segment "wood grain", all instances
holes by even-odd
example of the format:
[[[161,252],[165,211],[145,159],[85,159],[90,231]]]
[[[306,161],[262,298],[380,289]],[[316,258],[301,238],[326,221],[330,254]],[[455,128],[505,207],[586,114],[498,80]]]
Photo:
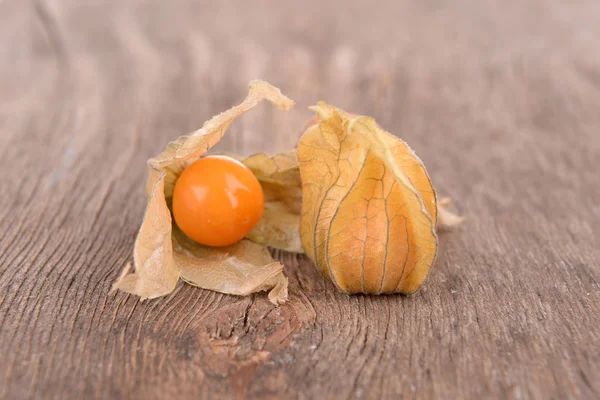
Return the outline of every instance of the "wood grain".
[[[145,1],[5,0],[0,2],[0,167],[0,398],[369,398],[533,398],[537,399],[600,398],[600,51],[600,4],[596,1],[429,1],[349,2]],[[169,140],[199,127],[205,119],[243,99],[249,79],[266,78],[298,102],[288,114],[262,106],[236,124],[220,148],[243,153],[286,150],[294,146],[312,104],[321,99],[355,112],[374,116],[383,127],[404,138],[424,161],[440,194],[452,196],[469,223],[441,236],[441,254],[422,290],[416,296],[348,296],[338,293],[305,258],[280,253],[290,282],[290,302],[274,309],[264,294],[240,299],[182,285],[166,298],[143,302],[122,293],[109,294],[109,288],[131,256],[134,238],[144,211],[145,160],[160,151]]]

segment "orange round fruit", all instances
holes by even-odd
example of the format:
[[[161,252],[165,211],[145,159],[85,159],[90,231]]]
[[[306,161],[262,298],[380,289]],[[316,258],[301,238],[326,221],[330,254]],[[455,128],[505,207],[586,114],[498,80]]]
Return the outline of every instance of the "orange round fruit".
[[[252,172],[240,162],[231,158],[223,156],[207,156],[191,164],[185,169],[176,182],[173,195],[173,216],[178,227],[189,237],[199,243],[210,246],[219,247],[234,244],[246,236],[258,222],[262,216],[264,209],[264,195],[260,184]]]

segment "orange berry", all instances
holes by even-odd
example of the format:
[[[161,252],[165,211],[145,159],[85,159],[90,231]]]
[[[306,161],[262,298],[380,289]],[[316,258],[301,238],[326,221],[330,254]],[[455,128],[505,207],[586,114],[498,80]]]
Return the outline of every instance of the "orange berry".
[[[223,156],[207,156],[191,164],[185,169],[176,182],[173,195],[173,216],[178,227],[189,237],[199,243],[210,246],[217,247],[230,245],[239,241],[249,233],[261,218],[264,210],[264,195],[259,182],[252,172],[240,162],[231,158]]]

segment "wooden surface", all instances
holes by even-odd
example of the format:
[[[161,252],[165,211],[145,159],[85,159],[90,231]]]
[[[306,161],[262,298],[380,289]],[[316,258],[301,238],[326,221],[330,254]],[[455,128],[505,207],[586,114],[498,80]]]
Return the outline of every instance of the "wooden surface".
[[[599,1],[391,1],[371,6],[343,1],[112,1],[4,0],[0,2],[0,376],[0,398],[307,398],[449,398],[600,399],[600,26]],[[170,297],[140,303],[136,297],[108,291],[130,256],[144,209],[145,160],[163,149],[168,141],[199,127],[204,120],[243,99],[249,79],[266,78],[298,102],[287,114],[264,105],[235,124],[220,148],[241,153],[288,150],[295,144],[311,105],[322,99],[354,112],[373,115],[383,127],[404,138],[423,159],[440,194],[454,197],[457,210],[470,218],[466,224],[441,236],[440,256],[422,290],[416,296],[348,296],[338,293],[304,258],[281,254],[290,283],[290,302],[274,309],[264,294],[246,298],[221,295],[181,284]]]

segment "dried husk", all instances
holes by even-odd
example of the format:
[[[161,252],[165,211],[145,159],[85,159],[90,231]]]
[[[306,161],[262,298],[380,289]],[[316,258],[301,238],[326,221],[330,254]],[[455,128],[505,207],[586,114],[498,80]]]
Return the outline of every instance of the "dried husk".
[[[189,238],[174,225],[173,232],[174,257],[177,264],[181,265],[181,278],[192,285],[219,292],[235,295],[245,296],[261,290],[270,290],[269,299],[274,303],[278,304],[287,299],[287,288],[288,280],[283,274],[283,265],[273,260],[268,250],[265,246],[249,240],[244,240],[231,246],[215,248],[200,245]]]
[[[445,197],[439,199],[437,203],[438,217],[438,222],[437,227],[438,231],[446,230],[460,224],[466,220],[466,217],[457,215],[447,209],[451,205],[451,200],[449,197]]]
[[[261,184],[265,197],[265,208],[263,217],[248,236],[249,239],[259,243],[267,244],[271,247],[291,252],[300,253],[304,252],[300,238],[299,230],[302,201],[302,189],[299,168],[295,151],[277,155],[271,157],[264,154],[257,154],[241,161],[255,174]]]
[[[243,295],[263,290],[270,290],[269,298],[275,305],[287,300],[287,279],[282,272],[283,266],[271,258],[265,246],[245,239],[229,247],[217,249],[200,245],[189,240],[173,224],[170,208],[175,182],[187,165],[202,156],[221,139],[233,120],[266,99],[282,110],[288,110],[294,103],[278,90],[264,81],[252,81],[248,95],[242,103],[214,117],[205,123],[201,129],[187,136],[183,136],[168,145],[164,152],[148,161],[149,175],[146,191],[148,203],[145,215],[134,246],[134,260],[135,272],[121,276],[113,287],[139,296],[143,299],[160,297],[172,292],[181,276],[188,282],[200,287],[230,294]],[[267,212],[261,221],[262,232],[269,229],[268,221],[273,218]],[[260,237],[265,244],[270,239],[264,235]]]
[[[370,117],[354,116],[321,102],[314,108],[319,118],[318,122],[308,128],[300,139],[297,151],[303,188],[303,206],[301,218],[301,239],[306,252],[324,276],[332,280],[339,289],[348,293],[400,293],[411,294],[417,291],[425,279],[436,257],[437,247],[436,227],[437,217],[436,195],[423,164],[403,141],[384,131]]]

